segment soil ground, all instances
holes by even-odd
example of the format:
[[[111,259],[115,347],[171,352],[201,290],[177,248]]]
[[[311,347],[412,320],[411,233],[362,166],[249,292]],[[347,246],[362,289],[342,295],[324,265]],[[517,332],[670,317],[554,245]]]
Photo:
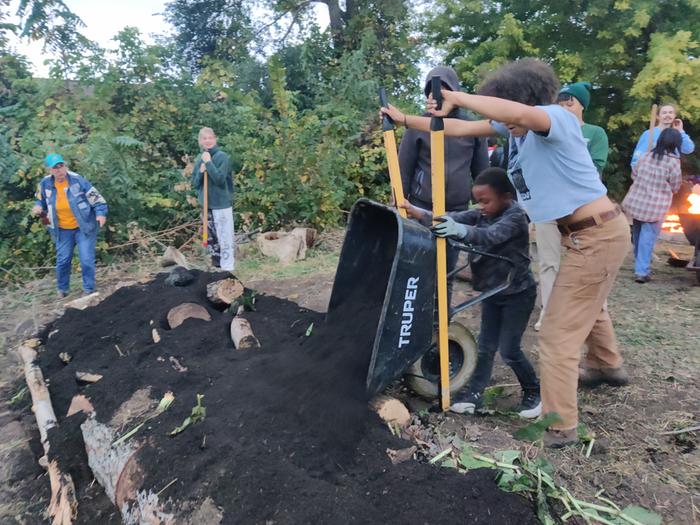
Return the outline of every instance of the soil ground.
[[[643,286],[632,282],[631,258],[625,264],[610,298],[610,308],[632,378],[632,385],[621,389],[604,388],[580,393],[581,420],[596,437],[590,458],[579,448],[545,452],[546,458],[556,466],[558,479],[579,498],[591,500],[600,492],[620,505],[639,504],[662,514],[665,523],[699,523],[700,463],[697,432],[666,436],[663,432],[698,425],[700,390],[700,331],[696,325],[700,310],[700,290],[690,272],[665,265],[669,246],[682,257],[689,254],[690,246],[662,243],[657,246],[654,281]],[[42,323],[62,311],[54,298],[52,281],[49,277],[17,290],[3,291],[0,316],[0,336],[3,340],[0,363],[0,523],[42,523],[41,514],[48,501],[48,480],[34,459],[39,455],[38,436],[26,397],[10,405],[9,400],[22,389],[21,370],[10,350]],[[319,248],[312,251],[309,259],[283,268],[251,251],[241,261],[237,274],[249,287],[297,302],[303,307],[323,311],[328,301],[341,235],[326,235]],[[519,396],[512,374],[499,361],[491,384],[506,386],[494,389],[494,416],[429,415],[435,432],[441,435],[456,434],[484,452],[519,447],[510,434],[523,423],[507,414],[507,408],[516,403]],[[155,269],[153,264],[140,263],[102,271],[100,277],[103,288],[113,281],[143,278]],[[523,345],[536,363],[537,359],[536,334],[529,329]],[[461,320],[474,331],[478,332],[478,308],[462,314]],[[471,293],[467,283],[457,283],[455,301]],[[428,407],[424,401],[407,395],[415,412]]]

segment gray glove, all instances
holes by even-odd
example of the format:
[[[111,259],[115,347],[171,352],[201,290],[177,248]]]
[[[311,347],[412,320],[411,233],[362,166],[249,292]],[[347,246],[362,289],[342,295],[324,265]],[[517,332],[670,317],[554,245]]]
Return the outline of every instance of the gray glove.
[[[439,222],[430,229],[437,237],[449,237],[458,240],[462,240],[467,236],[468,230],[467,226],[456,222],[449,216],[445,215],[436,218],[435,221]]]

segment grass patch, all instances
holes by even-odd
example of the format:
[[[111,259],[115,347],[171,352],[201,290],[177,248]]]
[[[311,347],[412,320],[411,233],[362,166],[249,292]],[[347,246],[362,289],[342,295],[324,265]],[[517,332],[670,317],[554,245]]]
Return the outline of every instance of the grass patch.
[[[338,262],[339,254],[336,250],[329,250],[321,246],[307,251],[307,259],[293,262],[283,267],[276,258],[263,256],[256,247],[251,247],[249,252],[237,262],[235,274],[244,282],[265,276],[270,279],[291,279],[319,273],[326,273],[335,271]]]

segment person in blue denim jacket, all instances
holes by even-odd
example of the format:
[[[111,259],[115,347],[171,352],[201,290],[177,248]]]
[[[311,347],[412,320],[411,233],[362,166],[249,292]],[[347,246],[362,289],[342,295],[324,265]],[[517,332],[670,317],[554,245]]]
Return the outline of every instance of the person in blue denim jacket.
[[[60,154],[52,153],[45,158],[44,162],[50,173],[40,182],[35,206],[32,211],[34,215],[40,215],[44,218],[56,247],[56,266],[57,288],[59,297],[64,297],[69,293],[70,284],[71,262],[77,244],[82,273],[83,288],[85,295],[95,291],[95,251],[97,234],[106,222],[108,207],[104,198],[90,182],[76,173],[68,171],[66,164]]]

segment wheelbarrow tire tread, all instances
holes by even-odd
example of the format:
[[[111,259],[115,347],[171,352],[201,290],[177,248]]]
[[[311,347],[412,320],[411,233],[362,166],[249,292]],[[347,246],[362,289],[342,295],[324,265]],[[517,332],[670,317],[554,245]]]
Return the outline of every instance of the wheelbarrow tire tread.
[[[450,341],[456,343],[461,348],[464,359],[461,368],[455,373],[450,375],[450,393],[454,394],[461,390],[468,382],[476,367],[477,353],[477,343],[470,331],[460,323],[452,322],[449,326],[448,336]],[[439,382],[434,382],[424,377],[421,362],[424,356],[422,356],[407,369],[405,376],[407,386],[417,394],[428,399],[438,398],[439,393]]]

